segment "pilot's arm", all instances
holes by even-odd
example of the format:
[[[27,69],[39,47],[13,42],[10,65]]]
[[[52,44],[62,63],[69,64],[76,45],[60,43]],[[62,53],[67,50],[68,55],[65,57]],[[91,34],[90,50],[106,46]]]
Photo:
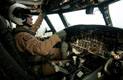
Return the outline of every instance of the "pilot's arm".
[[[47,54],[52,53],[53,47],[56,43],[60,42],[62,40],[58,37],[59,36],[55,34],[51,36],[48,40],[42,41],[40,41],[36,38],[28,33],[24,32],[20,32],[20,33],[15,35],[16,45],[18,47],[19,51],[23,52],[24,53],[31,53],[33,55],[49,55]]]
[[[36,33],[38,29],[39,29],[41,24],[43,20],[44,15],[42,14],[44,13],[39,13],[38,17],[34,24],[32,24],[32,26],[31,31]]]

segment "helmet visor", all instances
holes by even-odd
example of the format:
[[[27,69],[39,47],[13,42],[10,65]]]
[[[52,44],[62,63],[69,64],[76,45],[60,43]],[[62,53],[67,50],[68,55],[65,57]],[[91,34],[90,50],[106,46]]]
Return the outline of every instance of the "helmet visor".
[[[31,15],[31,11],[28,9],[26,9],[18,7],[16,8],[15,9],[13,13],[13,15],[14,15],[19,18],[26,17],[28,16],[26,15]]]

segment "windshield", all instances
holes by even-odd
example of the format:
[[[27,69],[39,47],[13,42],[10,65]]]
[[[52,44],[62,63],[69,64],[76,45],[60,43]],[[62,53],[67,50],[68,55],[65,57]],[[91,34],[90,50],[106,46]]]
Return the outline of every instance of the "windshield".
[[[64,14],[64,15],[66,18],[69,24],[69,25],[73,25],[84,24],[96,24],[105,25],[105,23],[103,17],[98,8],[95,8],[93,14],[88,14],[84,13],[87,11],[83,10],[73,12],[65,13]]]

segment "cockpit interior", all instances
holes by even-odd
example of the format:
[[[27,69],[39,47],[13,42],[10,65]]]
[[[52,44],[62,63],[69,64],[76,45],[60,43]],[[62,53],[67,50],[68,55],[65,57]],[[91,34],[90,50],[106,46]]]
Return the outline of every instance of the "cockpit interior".
[[[42,25],[40,30],[38,30],[36,37],[39,37],[43,39],[50,36],[56,32],[57,32],[63,29],[68,31],[69,33],[65,41],[66,42],[68,46],[66,54],[68,53],[73,55],[69,56],[72,60],[72,62],[68,64],[69,65],[65,67],[61,73],[62,78],[59,80],[123,80],[123,33],[123,29],[118,27],[113,26],[112,18],[110,14],[109,6],[113,4],[122,1],[120,0],[14,0],[15,2],[20,3],[25,5],[30,9],[33,16],[33,21],[42,10],[45,11],[46,16],[44,17]],[[81,19],[82,21],[79,20],[79,13],[82,13],[81,11],[84,11],[84,14],[88,15],[92,15],[91,16],[84,18],[85,15],[81,15]],[[96,20],[93,25],[92,23],[95,18],[91,17],[92,16],[94,16],[94,14],[97,14]],[[74,24],[74,22],[78,20],[83,23],[78,23]],[[68,17],[70,19],[74,19],[74,21],[72,22],[68,21]],[[73,12],[78,12],[78,14],[74,15]],[[19,76],[17,80],[27,80],[25,79],[19,79]],[[48,78],[46,79],[40,79],[43,80],[51,80]],[[101,18],[102,22],[97,21]],[[15,25],[13,22],[12,24],[13,28]],[[88,21],[88,23],[87,24],[83,21]],[[0,80],[4,80],[1,76]],[[1,73],[0,74],[6,76],[8,76]],[[61,48],[65,47],[61,45]],[[1,69],[0,67],[0,71],[4,71]],[[39,80],[37,79],[31,79],[34,80]],[[66,71],[70,73],[66,73],[66,72]],[[90,21],[90,24],[88,24],[89,22]],[[5,78],[8,80],[10,79]],[[20,74],[22,73],[21,71]],[[53,79],[56,80],[58,79]]]

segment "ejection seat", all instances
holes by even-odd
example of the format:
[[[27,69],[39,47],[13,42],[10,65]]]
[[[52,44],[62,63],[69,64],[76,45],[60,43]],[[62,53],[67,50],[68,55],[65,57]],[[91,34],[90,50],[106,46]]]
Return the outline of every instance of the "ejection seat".
[[[15,45],[15,43],[12,33],[12,28],[10,28],[10,22],[2,16],[0,14],[0,38],[1,36],[0,43],[0,80],[37,80],[34,76],[29,74],[30,72],[31,74],[31,70],[29,73],[29,68],[27,68],[24,62],[24,60],[19,53]]]

